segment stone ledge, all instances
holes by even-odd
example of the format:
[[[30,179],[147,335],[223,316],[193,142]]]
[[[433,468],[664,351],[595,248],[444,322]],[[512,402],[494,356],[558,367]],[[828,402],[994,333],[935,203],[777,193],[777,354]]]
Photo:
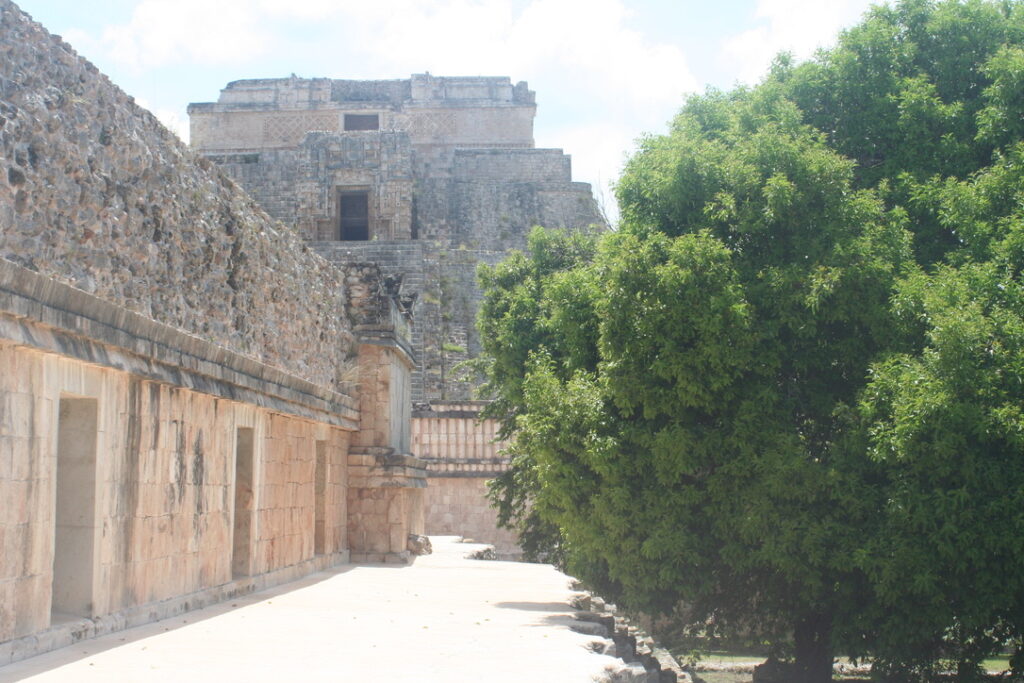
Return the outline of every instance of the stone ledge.
[[[461,479],[494,479],[508,470],[485,470],[479,471],[457,470],[446,471],[438,470],[428,470],[427,475],[427,479],[440,479],[444,478]]]
[[[368,488],[425,488],[427,473],[422,460],[410,454],[395,453],[391,448],[371,446],[367,447],[351,447],[348,456],[348,485],[349,489]]]
[[[27,636],[0,643],[0,667],[18,661],[71,645],[77,642],[155,622],[302,578],[311,574],[352,561],[348,550],[337,553],[317,556],[294,565],[256,576],[239,579],[214,587],[157,602],[124,609],[111,614],[73,620]]]
[[[406,565],[411,563],[415,556],[407,550],[406,551],[382,553],[383,552],[352,552],[350,561],[354,564],[401,564]]]
[[[425,463],[428,478],[494,478],[507,471],[510,466],[510,461],[506,458],[451,458],[420,456]]]
[[[480,411],[460,410],[441,411],[425,410],[415,410],[411,412],[413,418],[422,419],[439,419],[446,418],[463,419],[480,420]]]
[[[355,399],[206,341],[173,327],[153,320],[4,259],[0,257],[0,337],[16,344],[77,359],[205,393],[241,401],[354,430],[358,428],[358,412]]]

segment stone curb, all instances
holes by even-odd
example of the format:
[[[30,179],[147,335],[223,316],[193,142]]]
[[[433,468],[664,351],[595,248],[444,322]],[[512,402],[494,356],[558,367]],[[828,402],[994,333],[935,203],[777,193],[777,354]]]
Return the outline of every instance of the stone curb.
[[[670,652],[658,646],[654,640],[641,629],[631,624],[628,619],[618,613],[615,606],[588,592],[580,592],[575,595],[572,601],[573,606],[581,610],[574,615],[576,621],[570,628],[577,632],[598,637],[590,646],[594,652],[616,657],[622,661],[622,666],[608,668],[602,680],[608,683],[695,683],[691,675],[682,668]]]

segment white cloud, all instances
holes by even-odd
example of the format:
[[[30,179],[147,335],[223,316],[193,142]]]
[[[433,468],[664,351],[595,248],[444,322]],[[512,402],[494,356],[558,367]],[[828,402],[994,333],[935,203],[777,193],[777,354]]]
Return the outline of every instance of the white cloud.
[[[642,34],[627,27],[628,11],[622,0],[533,0],[520,10],[511,0],[446,0],[442,3],[419,0],[394,0],[388,3],[366,3],[346,9],[345,18],[351,22],[352,49],[367,60],[399,73],[430,71],[444,75],[503,74],[535,80],[537,74],[555,75],[563,86],[586,90],[607,105],[623,106],[632,111],[648,111],[652,102],[678,102],[680,92],[695,90],[698,86],[681,49],[674,45],[651,43]]]
[[[628,0],[187,0],[141,0],[126,22],[108,26],[92,38],[90,49],[139,76],[156,67],[205,67],[280,62],[282,72],[309,69],[312,62],[320,72],[306,75],[361,78],[396,77],[427,71],[440,75],[505,75],[529,82],[541,101],[536,136],[540,146],[560,146],[574,156],[576,177],[605,187],[617,177],[623,156],[640,133],[660,129],[682,103],[683,94],[699,88],[680,45],[655,41],[631,27]],[[187,136],[186,119],[150,92],[157,116],[181,136]]]
[[[816,49],[833,44],[840,30],[856,22],[859,16],[872,4],[872,0],[757,0],[755,15],[760,25],[740,33],[727,40],[723,48],[726,59],[734,63],[740,80],[747,83],[755,82],[765,75],[772,59],[781,51],[790,51],[798,58],[808,58]]]
[[[268,49],[273,37],[251,5],[243,0],[146,0],[136,5],[128,24],[107,26],[100,40],[113,60],[125,67],[139,72],[149,68],[185,63],[206,64],[243,63]]]
[[[632,149],[634,139],[644,132],[661,129],[682,104],[684,95],[700,87],[680,46],[652,41],[628,25],[629,11],[622,0],[532,0],[519,10],[510,0],[452,0],[428,4],[414,0],[399,0],[386,7],[369,3],[345,16],[354,23],[355,50],[364,62],[381,65],[384,73],[430,72],[443,75],[502,74],[529,81],[541,101],[536,133],[537,145],[560,147],[573,155],[575,178],[590,182],[606,195],[610,213],[616,214],[607,184],[617,179],[624,155]]]

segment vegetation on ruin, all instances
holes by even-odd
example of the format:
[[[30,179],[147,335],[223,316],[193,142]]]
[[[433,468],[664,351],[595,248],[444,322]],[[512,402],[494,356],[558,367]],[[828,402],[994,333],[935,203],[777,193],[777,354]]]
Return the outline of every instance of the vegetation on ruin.
[[[879,680],[927,680],[952,669],[960,681],[980,680],[982,660],[1008,648],[1013,675],[1024,673],[1024,75],[1024,1],[908,0],[873,10],[833,48],[800,65],[783,55],[759,86],[691,97],[666,134],[643,139],[617,187],[623,218],[618,230],[599,237],[535,230],[527,251],[480,273],[485,295],[479,322],[493,411],[511,438],[512,469],[491,487],[502,521],[520,531],[528,552],[557,560],[609,597],[646,612],[670,612],[695,633],[753,636],[792,664],[789,681],[829,681],[833,656],[868,657]]]

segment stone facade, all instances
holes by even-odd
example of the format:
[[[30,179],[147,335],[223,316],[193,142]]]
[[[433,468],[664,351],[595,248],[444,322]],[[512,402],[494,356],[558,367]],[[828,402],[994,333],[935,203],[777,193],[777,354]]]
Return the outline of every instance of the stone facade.
[[[410,454],[411,348],[408,302],[377,265],[351,263],[341,269],[312,252],[293,228],[269,218],[228,176],[187,148],[66,44],[29,20],[10,0],[0,2],[0,664],[289,580],[350,559],[406,560],[408,534],[422,532],[424,464]]]
[[[412,448],[426,464],[430,484],[425,493],[424,511],[426,528],[431,534],[459,535],[493,545],[498,557],[515,557],[520,553],[514,533],[497,527],[497,512],[486,500],[486,482],[507,469],[508,461],[502,453],[503,443],[497,437],[499,424],[495,420],[479,418],[479,412],[486,403],[478,401],[435,403],[414,410]]]
[[[411,334],[413,425],[412,451],[427,460],[430,481],[425,500],[427,533],[459,533],[499,545],[502,552],[511,552],[511,537],[495,528],[495,517],[484,498],[485,481],[506,466],[493,443],[494,425],[476,420],[481,405],[469,405],[477,380],[460,364],[480,353],[475,319],[481,296],[475,275],[480,264],[497,264],[511,249],[522,248],[531,226],[583,228],[604,225],[588,185],[572,182],[570,158],[557,149],[535,149],[532,130],[537,101],[526,84],[499,77],[448,78],[419,74],[403,80],[365,81],[290,78],[235,81],[222,90],[216,103],[190,104],[192,146],[245,187],[269,214],[296,228],[319,254],[344,268],[371,262],[379,267],[416,322]],[[365,224],[353,231],[345,206],[353,195],[365,203]]]
[[[295,227],[319,254],[340,265],[369,261],[378,264],[386,274],[400,280],[417,324],[412,348],[417,364],[411,393],[414,403],[471,399],[475,381],[456,366],[480,350],[474,323],[480,295],[476,282],[476,266],[501,260],[510,249],[524,247],[526,234],[533,225],[582,228],[604,224],[587,184],[572,182],[570,158],[557,149],[533,148],[534,92],[503,77],[438,77],[422,73],[405,80],[365,81],[290,78],[235,81],[222,90],[218,102],[189,105],[192,148],[216,163],[244,187],[271,216]],[[366,231],[353,235],[345,231],[344,196],[365,195]]]

